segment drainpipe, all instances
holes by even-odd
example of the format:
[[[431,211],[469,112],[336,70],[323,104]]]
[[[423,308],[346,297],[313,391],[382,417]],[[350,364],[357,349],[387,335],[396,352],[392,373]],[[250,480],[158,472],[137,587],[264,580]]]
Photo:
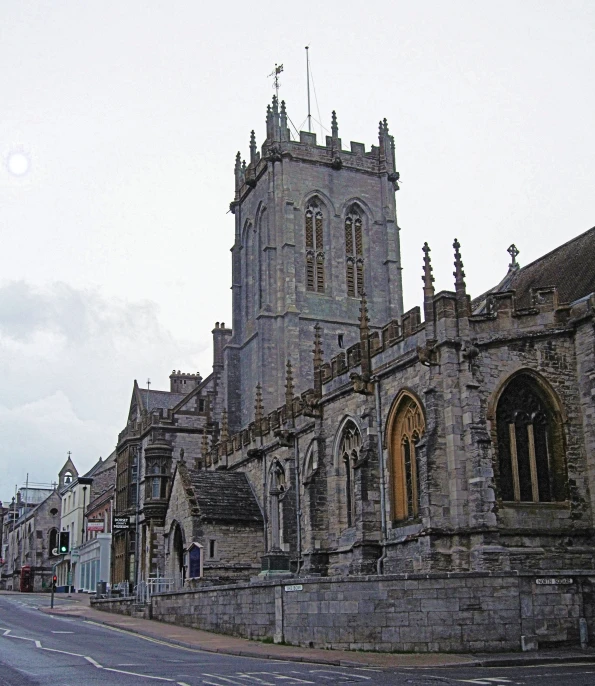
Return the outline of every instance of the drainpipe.
[[[381,413],[380,382],[379,376],[374,375],[371,380],[374,384],[374,393],[376,414],[377,434],[377,448],[379,460],[380,472],[381,519],[382,541],[381,539],[382,553],[377,562],[377,571],[378,575],[384,574],[384,561],[386,557],[387,528],[386,509],[386,494],[385,474],[386,472],[383,445]]]
[[[300,470],[299,442],[297,432],[294,435],[294,455],[295,463],[296,485],[296,507],[297,529],[296,545],[297,549],[297,562],[296,575],[299,575],[301,567],[301,500],[300,489],[301,485]]]

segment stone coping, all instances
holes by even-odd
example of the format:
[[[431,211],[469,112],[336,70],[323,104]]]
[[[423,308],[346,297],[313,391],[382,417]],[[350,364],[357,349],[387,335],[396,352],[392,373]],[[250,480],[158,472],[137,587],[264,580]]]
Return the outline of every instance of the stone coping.
[[[316,577],[286,577],[268,580],[263,579],[252,582],[245,582],[221,585],[200,586],[192,589],[183,589],[153,594],[153,597],[163,597],[219,591],[236,591],[245,589],[268,588],[289,585],[304,585],[404,581],[486,578],[539,578],[572,577],[595,577],[595,570],[560,570],[554,571],[540,570],[535,572],[514,570],[506,572],[494,572],[490,571],[411,573],[384,575]],[[134,596],[120,598],[92,599],[92,604],[98,604],[123,600],[132,600]]]

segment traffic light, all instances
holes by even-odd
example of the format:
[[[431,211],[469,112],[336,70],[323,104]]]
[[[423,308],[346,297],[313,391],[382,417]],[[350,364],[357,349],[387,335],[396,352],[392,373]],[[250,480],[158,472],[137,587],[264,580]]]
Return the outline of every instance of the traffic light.
[[[59,533],[58,550],[59,554],[64,554],[68,553],[70,549],[69,542],[70,533],[67,531],[63,531]]]
[[[57,577],[55,574],[52,578],[52,590],[55,591],[57,586]]]

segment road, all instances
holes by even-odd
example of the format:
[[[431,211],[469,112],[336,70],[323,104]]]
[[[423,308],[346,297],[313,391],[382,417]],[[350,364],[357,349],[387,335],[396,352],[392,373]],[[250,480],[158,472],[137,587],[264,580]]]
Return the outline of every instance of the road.
[[[593,686],[595,682],[595,664],[499,668],[456,667],[377,670],[347,667],[337,667],[230,656],[185,648],[111,628],[85,620],[51,616],[36,609],[40,597],[13,595],[0,597],[0,686],[79,686],[85,684],[103,686],[172,683],[178,686],[293,686],[301,684],[361,684],[367,686],[426,686],[472,684],[490,686],[512,686],[522,684],[529,686]]]

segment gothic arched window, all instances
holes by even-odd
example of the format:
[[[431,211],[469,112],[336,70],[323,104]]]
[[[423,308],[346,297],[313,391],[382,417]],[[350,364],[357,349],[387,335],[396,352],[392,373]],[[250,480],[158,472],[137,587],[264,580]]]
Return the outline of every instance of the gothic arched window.
[[[339,453],[344,476],[344,483],[346,522],[348,527],[354,526],[356,517],[355,498],[355,467],[358,461],[361,448],[361,435],[358,429],[354,423],[350,421],[346,426],[343,431],[340,442]]]
[[[345,219],[345,237],[346,271],[347,295],[360,298],[364,292],[364,269],[362,225],[362,218],[358,209],[354,205],[351,209]]]
[[[390,442],[389,446],[391,470],[391,489],[393,516],[394,521],[401,522],[416,518],[419,513],[419,484],[418,475],[417,444],[425,430],[425,423],[422,410],[418,402],[409,393],[404,393],[397,405],[393,417],[390,433]]]
[[[323,215],[321,209],[315,201],[308,205],[305,215],[306,262],[306,289],[309,291],[323,293],[325,289],[325,277],[323,227]]]
[[[500,493],[502,500],[514,502],[548,502],[566,500],[566,483],[563,450],[563,438],[560,424],[556,422],[551,400],[537,382],[529,374],[521,374],[511,379],[498,401],[496,412]]]

